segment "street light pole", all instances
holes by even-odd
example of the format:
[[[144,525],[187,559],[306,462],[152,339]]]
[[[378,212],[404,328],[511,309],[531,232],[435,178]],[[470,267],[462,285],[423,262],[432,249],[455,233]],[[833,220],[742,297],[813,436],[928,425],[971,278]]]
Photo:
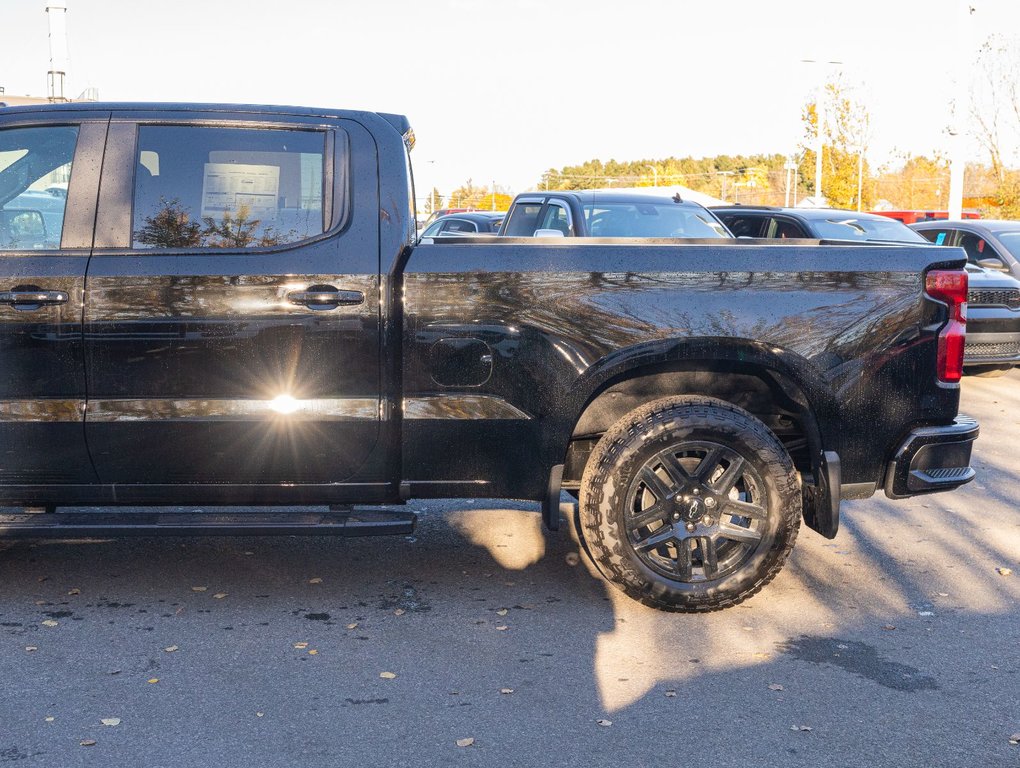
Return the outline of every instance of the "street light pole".
[[[819,80],[816,99],[816,125],[815,148],[816,155],[815,164],[815,186],[814,195],[818,204],[824,199],[822,192],[822,162],[825,114],[825,79],[824,74]],[[810,64],[825,63],[831,65],[841,65],[843,61],[834,61],[822,62],[806,59],[801,62]]]
[[[650,165],[645,166],[652,171],[653,175],[653,187],[657,187],[657,167]]]

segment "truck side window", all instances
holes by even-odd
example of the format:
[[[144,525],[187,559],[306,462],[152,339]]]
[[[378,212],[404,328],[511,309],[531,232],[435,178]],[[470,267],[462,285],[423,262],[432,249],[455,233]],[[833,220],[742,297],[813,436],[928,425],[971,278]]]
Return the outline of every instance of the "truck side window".
[[[543,206],[542,202],[520,202],[514,205],[503,236],[520,237],[531,237],[538,228],[538,219]]]
[[[808,238],[807,234],[800,225],[793,221],[781,218],[773,218],[775,229],[771,237],[780,239],[795,238]]]
[[[763,236],[762,232],[764,228],[763,224],[767,223],[768,219],[763,217],[736,215],[738,214],[720,213],[720,217],[735,237],[743,237],[758,238]]]
[[[571,236],[569,213],[563,205],[554,202],[550,202],[547,207],[544,217],[538,229],[551,229],[560,231],[566,236]]]
[[[191,126],[143,126],[139,127],[133,211],[133,248],[251,248],[279,246],[311,238],[326,231],[323,206],[324,193],[325,135],[322,131],[222,128]]]
[[[0,251],[21,250],[54,250],[60,247],[67,191],[78,130],[74,127],[31,127],[0,130]]]

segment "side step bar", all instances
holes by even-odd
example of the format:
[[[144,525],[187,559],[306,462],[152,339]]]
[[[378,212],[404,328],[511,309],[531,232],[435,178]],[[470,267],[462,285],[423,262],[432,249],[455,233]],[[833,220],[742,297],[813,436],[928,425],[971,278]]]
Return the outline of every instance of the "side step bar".
[[[101,538],[125,536],[180,535],[301,535],[358,536],[391,534],[408,535],[413,533],[417,518],[413,512],[384,510],[338,508],[327,512],[274,513],[266,512],[239,513],[125,512],[42,513],[0,514],[0,538]]]

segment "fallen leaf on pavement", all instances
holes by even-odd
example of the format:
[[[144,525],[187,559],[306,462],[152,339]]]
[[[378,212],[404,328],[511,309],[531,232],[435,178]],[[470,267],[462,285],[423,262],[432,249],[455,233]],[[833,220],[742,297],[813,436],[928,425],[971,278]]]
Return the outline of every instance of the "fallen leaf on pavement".
[[[260,718],[264,717],[264,712],[262,712],[260,711],[255,713],[257,718],[258,717]]]
[[[147,683],[151,684],[155,684],[159,682],[159,678],[151,678],[147,680]]]
[[[496,627],[497,632],[498,631],[505,631],[509,629],[510,628],[506,625],[500,625]]]
[[[1013,745],[1020,744],[1020,733],[1013,733],[1009,738],[1009,743]]]
[[[176,652],[180,648],[176,645],[172,645],[167,647],[166,648],[165,646],[164,651],[168,653]]]
[[[34,652],[38,650],[38,647],[33,645],[28,645],[30,646],[25,646],[25,651],[28,652]]]
[[[600,719],[596,721],[599,726],[605,727],[609,727],[613,724],[611,720],[605,719]]]
[[[203,592],[207,591],[208,587],[206,586],[194,586],[190,589],[195,592]]]
[[[111,727],[118,726],[121,722],[121,718],[105,718],[101,720],[102,725]]]
[[[784,690],[784,686],[780,684],[777,684],[773,683],[768,686],[769,690],[776,691],[782,691]]]
[[[1012,574],[1011,568],[1001,567],[996,569],[999,574],[1003,576],[1008,576]]]
[[[385,671],[380,673],[379,677],[383,679],[394,679],[398,676],[394,673]]]
[[[668,697],[673,698],[677,696],[677,692],[674,690],[668,690],[665,692],[665,696]]]
[[[887,624],[882,627],[883,630],[888,631],[892,631],[896,629],[896,626],[891,624]]]
[[[510,688],[501,688],[500,691],[501,694],[508,695],[514,693],[514,689]]]
[[[311,584],[318,584],[322,583],[323,579],[319,577],[315,577],[315,578],[310,579],[308,583]]]
[[[468,738],[458,739],[455,744],[459,747],[468,747],[474,744],[475,739],[470,737]]]
[[[318,650],[314,649],[310,649],[308,652],[309,655],[316,655],[318,654]]]
[[[357,623],[359,622],[354,622],[347,625],[347,629],[351,630],[357,628],[359,624]]]
[[[48,619],[41,622],[42,625],[48,627],[55,627],[59,625],[59,621]]]
[[[805,725],[792,725],[790,731],[804,731],[809,732],[813,730],[812,727]]]
[[[47,716],[45,719],[46,722],[53,722],[55,721],[55,717],[51,716]]]
[[[76,588],[73,588],[67,593],[69,596],[80,595],[80,589]]]
[[[405,611],[404,609],[399,608],[394,611],[394,616],[399,616],[404,615]]]
[[[229,593],[221,592],[213,595],[214,599],[222,599],[229,595],[227,594]]]
[[[83,739],[79,742],[81,746],[88,747],[95,746],[97,742],[93,739]]]
[[[497,615],[502,616],[504,616],[508,614],[508,609],[504,608],[503,608],[496,611]]]

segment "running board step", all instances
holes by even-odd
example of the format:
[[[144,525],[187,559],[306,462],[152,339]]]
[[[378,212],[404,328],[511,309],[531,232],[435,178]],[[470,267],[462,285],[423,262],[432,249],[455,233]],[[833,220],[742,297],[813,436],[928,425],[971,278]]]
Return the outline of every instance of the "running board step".
[[[328,535],[334,536],[407,535],[414,533],[417,515],[407,511],[344,509],[342,511],[286,513],[247,513],[111,512],[1,514],[0,519],[0,538],[80,538],[149,535]]]

